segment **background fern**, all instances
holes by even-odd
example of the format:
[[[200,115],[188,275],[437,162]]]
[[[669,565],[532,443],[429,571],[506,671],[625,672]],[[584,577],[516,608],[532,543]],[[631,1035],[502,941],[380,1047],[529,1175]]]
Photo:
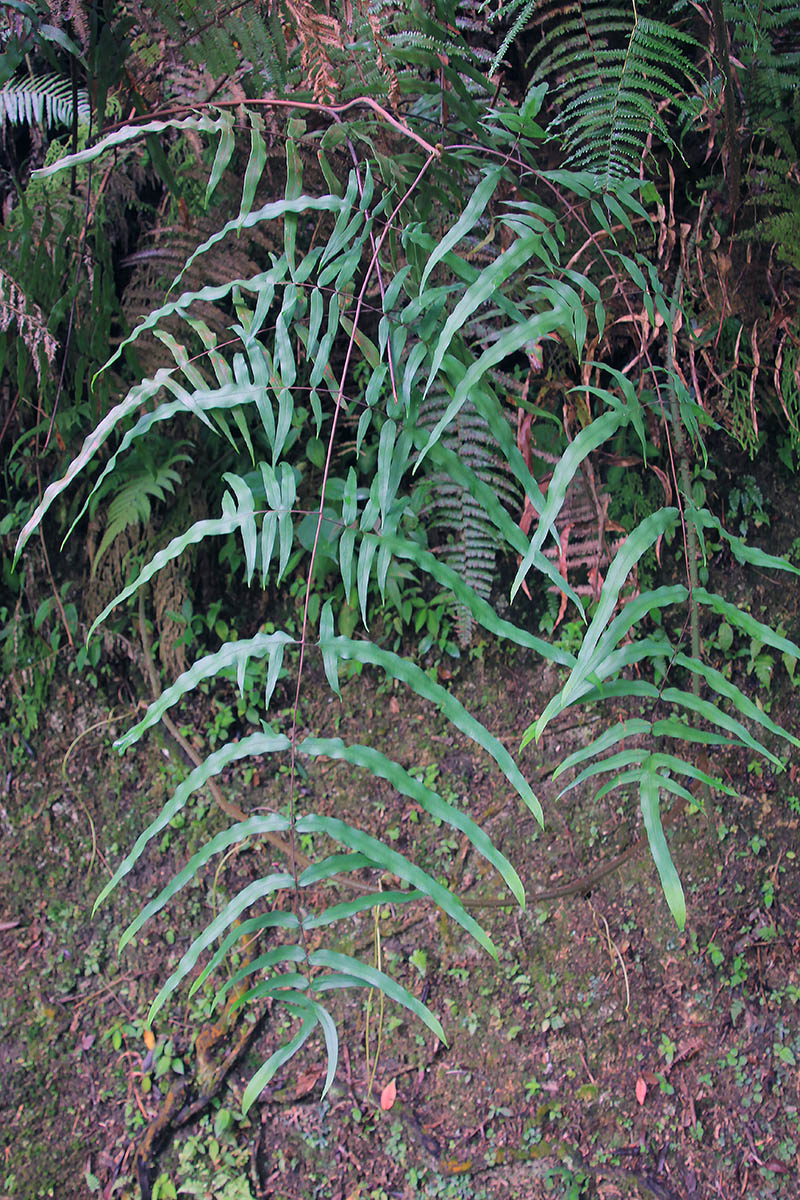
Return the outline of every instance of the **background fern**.
[[[605,188],[626,175],[637,174],[648,143],[653,134],[673,149],[675,144],[663,113],[673,105],[680,111],[687,88],[693,88],[695,40],[675,26],[642,15],[638,9],[607,4],[599,0],[530,0],[494,11],[491,20],[514,18],[495,59],[495,65],[530,22],[535,32],[535,45],[528,58],[536,82],[559,83],[553,97],[558,112],[549,129],[560,141],[569,164],[597,175]]]
[[[188,60],[207,71],[215,78],[241,76],[243,62],[260,74],[267,85],[282,88],[287,82],[288,63],[284,36],[281,30],[278,6],[258,3],[221,5],[212,1],[180,0],[171,4],[159,0],[151,5],[134,5],[134,11],[145,28],[152,27],[154,21],[160,22],[170,38],[171,44],[180,48]]]
[[[74,114],[73,90],[71,81],[52,74],[39,74],[23,80],[10,80],[0,88],[0,127],[7,121],[12,124],[55,124],[72,125]],[[88,124],[92,115],[86,88],[78,88],[77,93],[77,122],[81,125]]]
[[[765,0],[757,5],[724,4],[725,16],[730,25],[737,58],[742,65],[737,74],[751,129],[758,130],[763,120],[768,117],[770,132],[781,126],[790,132],[797,129],[800,118],[800,99],[796,82],[800,71],[800,5],[794,0]]]
[[[437,553],[480,598],[489,600],[496,577],[496,557],[504,544],[495,525],[471,490],[441,471],[430,475],[431,488],[430,499],[422,511],[426,528],[444,542],[437,547]],[[519,513],[521,490],[497,452],[497,442],[484,417],[480,414],[471,400],[467,400],[452,423],[448,424],[442,437],[442,446],[455,455],[485,484],[493,490],[501,504],[514,516]],[[451,397],[449,393],[432,390],[421,408],[420,425],[427,430],[433,429],[444,413]],[[460,646],[468,646],[472,640],[473,618],[468,606],[459,605],[457,626]]]

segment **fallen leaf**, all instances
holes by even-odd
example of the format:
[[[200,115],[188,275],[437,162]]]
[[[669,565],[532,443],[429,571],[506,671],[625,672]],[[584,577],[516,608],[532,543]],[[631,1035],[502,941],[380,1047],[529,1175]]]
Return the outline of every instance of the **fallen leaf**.
[[[380,1105],[383,1110],[387,1111],[391,1109],[396,1099],[397,1092],[395,1080],[393,1078],[383,1089],[380,1098]]]
[[[636,1097],[640,1105],[643,1105],[647,1092],[647,1085],[644,1079],[640,1076],[636,1084]]]
[[[299,1099],[309,1093],[314,1087],[321,1074],[321,1069],[317,1067],[312,1069],[298,1077],[295,1087],[295,1099]]]
[[[155,1035],[151,1029],[144,1029],[143,1038],[146,1048],[151,1051],[155,1048]]]

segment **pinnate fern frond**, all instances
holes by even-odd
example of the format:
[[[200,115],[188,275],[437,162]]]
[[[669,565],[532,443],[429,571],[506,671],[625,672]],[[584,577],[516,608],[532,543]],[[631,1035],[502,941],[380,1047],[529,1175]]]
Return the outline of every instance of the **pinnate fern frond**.
[[[52,74],[38,74],[23,80],[10,80],[0,87],[0,127],[7,121],[11,124],[57,124],[72,125],[75,115],[75,108],[71,80]],[[79,125],[87,125],[91,118],[91,110],[87,90],[81,87],[77,92],[77,120]]]
[[[168,495],[174,494],[175,488],[181,481],[180,473],[175,468],[177,463],[191,461],[191,455],[178,451],[168,454],[164,460],[156,462],[144,455],[144,461],[138,462],[126,482],[115,488],[113,497],[107,507],[103,535],[92,560],[91,572],[94,577],[105,553],[118,536],[130,526],[146,526],[150,520],[152,499],[163,502]]]
[[[472,490],[442,471],[432,473],[430,497],[423,511],[428,530],[439,531],[444,543],[438,553],[484,601],[489,599],[495,578],[495,562],[503,541],[496,526]],[[512,513],[520,506],[520,489],[504,462],[497,454],[497,445],[487,421],[469,399],[443,433],[441,445],[455,454],[476,477],[494,491],[499,503]],[[442,416],[450,399],[449,392],[431,391],[422,407],[419,422],[424,429],[431,429]],[[472,640],[473,618],[468,606],[458,606],[457,625],[460,644],[467,647]]]
[[[797,81],[800,74],[800,42],[797,37],[800,26],[800,4],[795,0],[765,0],[757,5],[724,3],[724,13],[730,29],[736,60],[742,65],[737,74],[750,122],[757,128],[763,119],[772,127],[783,125],[796,129],[798,120],[797,99]]]
[[[487,13],[487,23],[496,24],[502,22],[508,26],[503,39],[491,62],[490,73],[494,73],[502,62],[508,51],[526,27],[532,16],[539,0],[510,0],[505,4],[499,4],[491,11],[492,0],[485,0],[481,10]]]
[[[559,111],[549,130],[558,135],[570,165],[597,175],[606,190],[626,175],[638,175],[648,140],[653,134],[672,148],[676,147],[663,113],[672,105],[679,105],[694,75],[692,56],[697,42],[677,27],[645,16],[634,5],[633,9],[607,4],[600,0],[548,0],[521,8],[515,26],[534,20],[538,38],[532,57],[536,80],[558,83],[554,96]]]

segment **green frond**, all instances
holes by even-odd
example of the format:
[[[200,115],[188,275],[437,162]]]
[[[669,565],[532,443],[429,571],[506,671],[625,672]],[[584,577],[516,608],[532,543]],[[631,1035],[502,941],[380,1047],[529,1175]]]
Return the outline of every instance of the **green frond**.
[[[237,75],[244,60],[260,73],[268,85],[283,89],[288,79],[288,66],[285,39],[275,7],[254,4],[221,6],[210,0],[157,0],[150,7],[169,35],[183,50],[188,60],[200,66],[215,78]]]
[[[494,12],[489,12],[487,19],[489,23],[511,22],[507,29],[500,46],[491,61],[490,73],[494,74],[510,48],[530,21],[539,0],[511,0],[505,5],[498,4]],[[484,10],[491,4],[493,0],[485,0]]]
[[[677,27],[643,16],[637,8],[624,8],[598,0],[547,0],[534,6],[528,16],[535,21],[538,43],[531,56],[535,80],[558,82],[554,97],[558,112],[549,130],[560,138],[569,164],[598,176],[604,189],[611,189],[619,178],[639,173],[648,137],[653,132],[672,149],[676,147],[663,113],[667,107],[682,107],[682,100],[695,75],[692,58],[697,42]]]
[[[162,461],[155,462],[151,454],[143,454],[138,461],[127,464],[129,477],[126,481],[116,480],[114,491],[105,513],[105,527],[101,541],[92,558],[91,575],[95,575],[103,556],[119,535],[130,526],[146,526],[150,520],[152,499],[163,503],[169,494],[173,496],[176,486],[181,484],[181,476],[174,464],[191,461],[191,455],[179,451],[167,453]]]
[[[724,8],[725,17],[731,30],[732,48],[742,68],[736,72],[751,126],[757,129],[766,116],[770,126],[782,126],[788,130],[800,131],[800,93],[798,89],[800,74],[800,41],[797,36],[800,25],[800,4],[795,0],[765,0],[757,5],[725,2]]]

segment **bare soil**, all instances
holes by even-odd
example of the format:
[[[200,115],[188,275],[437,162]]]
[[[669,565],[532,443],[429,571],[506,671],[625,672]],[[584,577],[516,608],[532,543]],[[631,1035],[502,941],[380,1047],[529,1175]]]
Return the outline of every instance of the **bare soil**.
[[[690,906],[687,929],[675,929],[646,850],[589,890],[528,908],[475,908],[500,951],[497,963],[429,906],[351,920],[341,947],[370,959],[379,944],[383,967],[440,1015],[449,1043],[443,1047],[405,1012],[353,992],[337,1004],[343,1043],[336,1086],[321,1104],[325,1048],[314,1040],[275,1077],[245,1121],[239,1117],[242,1089],[285,1032],[280,1013],[268,1014],[209,1105],[179,1129],[165,1122],[144,1187],[153,1197],[282,1198],[485,1197],[795,1198],[800,1174],[800,911],[795,766],[778,778],[733,753],[714,765],[741,793],[719,805],[719,859],[709,846],[701,814],[684,813],[669,833]],[[155,991],[211,909],[278,858],[269,847],[255,847],[207,870],[118,958],[115,945],[127,921],[224,817],[202,796],[182,829],[170,830],[93,918],[91,903],[107,874],[187,770],[176,747],[158,736],[119,759],[110,746],[132,715],[89,702],[74,683],[60,686],[30,765],[7,777],[4,796],[0,964],[1,1196],[26,1198],[137,1197],[136,1146],[167,1103],[169,1088],[197,1074],[196,1038],[212,1022],[202,997],[180,997],[146,1038],[143,1020]],[[490,761],[426,705],[365,675],[346,684],[341,706],[312,673],[306,679],[303,719],[308,730],[376,744],[468,810],[512,859],[530,893],[579,880],[640,836],[635,803],[614,793],[598,803],[578,789],[559,799],[552,765],[601,728],[567,717],[521,759],[547,817],[542,831]],[[467,844],[377,782],[342,765],[316,762],[299,789],[302,809],[334,813],[384,837],[476,904],[501,894]],[[514,753],[522,732],[557,684],[555,675],[517,653],[464,663],[448,684]],[[226,793],[244,807],[282,805],[288,778],[266,763],[245,787],[240,776],[222,777]],[[797,699],[787,681],[772,716],[797,728]],[[386,1112],[377,1099],[392,1080],[398,1097]]]

